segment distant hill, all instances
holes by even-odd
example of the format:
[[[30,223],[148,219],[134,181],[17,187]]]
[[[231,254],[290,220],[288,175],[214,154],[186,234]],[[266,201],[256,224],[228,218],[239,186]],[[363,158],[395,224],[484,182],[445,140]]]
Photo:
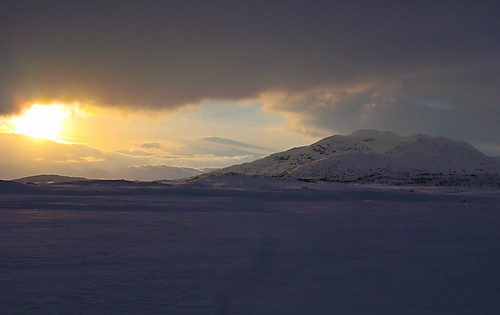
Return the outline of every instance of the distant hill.
[[[30,178],[36,174],[62,174],[82,178],[115,179],[142,180],[177,179],[189,177],[203,173],[195,169],[163,165],[137,166],[131,166],[150,162],[136,157],[115,152],[106,152],[80,144],[69,144],[12,133],[0,133],[0,178],[7,179],[17,178],[31,182],[44,183],[67,180],[47,175],[40,177]],[[213,139],[209,138],[208,143],[213,145],[215,141],[224,142],[220,139]]]
[[[324,180],[340,182],[381,183],[396,184],[475,185],[489,185],[500,186],[500,162],[498,158],[486,156],[466,142],[457,141],[442,137],[434,137],[420,134],[405,137],[389,132],[370,130],[360,130],[344,136],[338,135],[326,138],[308,146],[299,147],[271,155],[256,161],[224,168],[201,176],[213,176],[229,173],[278,177],[292,177],[304,180]]]
[[[121,179],[134,181],[138,180],[143,181],[166,180],[170,180],[186,178],[198,175],[205,172],[190,168],[175,167],[163,165],[159,165],[157,166],[137,166],[119,169],[112,171],[103,171],[99,173],[97,177],[101,179],[112,179],[116,180]],[[19,183],[43,184],[64,183],[89,181],[89,179],[82,177],[63,176],[51,174],[50,175],[44,174],[20,178],[12,181]]]
[[[131,180],[141,180],[145,181],[158,180],[169,180],[186,178],[201,174],[204,172],[191,168],[187,168],[161,165],[155,166],[137,166],[120,169],[112,172],[112,176],[110,177]]]
[[[26,184],[28,183],[37,184],[47,184],[64,182],[83,181],[88,179],[81,177],[76,177],[56,175],[50,174],[51,175],[44,174],[42,175],[38,175],[26,177],[21,178],[13,180],[14,182]]]

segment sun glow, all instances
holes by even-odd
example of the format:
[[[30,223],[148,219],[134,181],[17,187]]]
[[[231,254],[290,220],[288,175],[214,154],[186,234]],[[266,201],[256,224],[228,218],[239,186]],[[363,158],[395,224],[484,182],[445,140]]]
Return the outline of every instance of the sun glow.
[[[59,138],[62,130],[64,118],[67,114],[61,105],[41,105],[35,104],[21,116],[15,117],[12,120],[14,127],[13,132],[30,136],[47,139],[60,142],[64,142]]]

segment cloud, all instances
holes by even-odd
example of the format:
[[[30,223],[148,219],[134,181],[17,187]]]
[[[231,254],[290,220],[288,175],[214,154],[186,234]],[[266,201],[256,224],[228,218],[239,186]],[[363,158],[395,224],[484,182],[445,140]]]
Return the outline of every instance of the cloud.
[[[144,143],[140,145],[139,146],[146,149],[159,149],[161,148],[161,144],[156,142],[146,142],[148,143]]]
[[[223,158],[228,157],[249,157],[253,160],[257,159],[272,152],[272,150],[253,145],[240,142],[229,139],[216,137],[204,137],[206,138],[194,139],[189,139],[184,141],[183,146],[176,151],[177,154],[182,154],[190,156],[194,156],[198,155],[219,157]]]
[[[263,147],[245,143],[240,142],[230,139],[218,137],[206,137],[199,139],[202,141],[220,145],[237,148],[244,148],[252,150],[263,151],[268,153],[273,152],[273,150],[268,148]]]
[[[252,157],[256,159],[270,153],[275,152],[275,150],[257,145],[241,142],[226,138],[216,137],[205,137],[201,138],[186,138],[175,141],[171,140],[167,142],[148,142],[135,145],[145,150],[139,150],[127,151],[123,150],[118,152],[123,154],[137,156],[152,156],[165,159],[174,159],[181,158],[183,159],[196,156],[203,156],[211,160],[215,157],[225,158],[228,157]]]
[[[204,147],[204,151],[195,146],[205,141],[196,139],[186,143],[182,151],[177,151],[166,156],[164,151],[153,148],[154,152],[150,152],[135,150],[123,150],[115,152],[104,152],[88,146],[79,144],[67,144],[11,133],[0,133],[0,179],[10,179],[39,174],[58,174],[72,176],[80,176],[92,178],[133,178],[140,179],[151,178],[160,174],[166,175],[166,171],[170,166],[202,168],[210,167],[215,168],[256,160],[263,155],[236,149],[232,149],[229,145],[224,148],[216,148],[211,144]],[[181,173],[171,171],[171,175]],[[166,146],[158,143],[160,148]],[[246,146],[244,143],[234,142]],[[155,176],[155,169],[159,172]]]
[[[131,163],[131,159],[112,153],[107,153],[84,145],[74,144],[64,144],[42,139],[21,135],[0,133],[0,145],[2,149],[0,153],[0,178],[6,179],[43,173],[55,173],[74,176],[83,175],[88,169],[97,168],[101,169],[126,166]]]
[[[335,133],[345,134],[359,129],[371,129],[388,130],[403,134],[423,133],[454,138],[468,141],[489,151],[488,146],[492,151],[500,141],[498,119],[500,119],[499,92],[494,86],[500,85],[500,77],[495,76],[492,69],[455,69],[448,71],[428,72],[398,80],[369,85],[356,89],[338,89],[326,88],[297,93],[272,93],[264,94],[260,97],[267,110],[276,111],[286,114],[290,122],[295,129],[321,137]],[[469,88],[482,93],[478,98],[471,97]]]
[[[142,157],[153,156],[154,154],[145,151],[135,150],[131,151],[125,150],[120,150],[115,152],[130,156],[135,156]]]
[[[91,1],[71,2],[54,4],[46,1],[22,2],[9,0],[0,7],[0,45],[2,49],[0,60],[0,113],[11,113],[26,102],[51,100],[93,102],[97,105],[145,109],[173,109],[207,99],[232,100],[254,98],[263,93],[276,90],[298,93],[321,87],[347,88],[375,82],[398,81],[416,72],[452,68],[458,65],[473,66],[499,64],[500,25],[497,21],[498,7],[495,1],[460,2],[453,1],[421,2],[296,1],[292,2],[270,1],[226,1],[204,2],[178,1],[122,1],[118,6],[115,2]],[[480,104],[482,88],[467,95],[476,104]]]
[[[56,100],[140,110],[171,110],[209,100],[232,101],[265,98],[266,109],[286,115],[292,129],[318,137],[363,128],[390,130],[405,134],[416,132],[450,136],[490,146],[500,143],[499,107],[500,87],[500,8],[496,1],[425,1],[405,2],[383,1],[204,1],[121,1],[119,5],[111,1],[84,1],[53,4],[49,1],[35,1],[28,4],[23,1],[3,1],[0,7],[0,114],[13,114],[28,102]],[[249,147],[233,147],[230,152],[219,143],[218,152],[210,152],[206,141],[198,141],[199,153],[223,156],[253,153]],[[151,142],[141,149],[164,149]]]

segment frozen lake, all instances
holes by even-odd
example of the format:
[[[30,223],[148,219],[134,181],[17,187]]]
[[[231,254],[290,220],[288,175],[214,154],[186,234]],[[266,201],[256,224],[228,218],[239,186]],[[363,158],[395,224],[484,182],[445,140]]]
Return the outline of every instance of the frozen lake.
[[[500,314],[500,191],[492,189],[367,187],[321,183],[242,181],[207,182],[156,187],[78,186],[54,186],[0,194],[0,308],[1,314],[22,313],[122,313],[291,314],[447,314]]]

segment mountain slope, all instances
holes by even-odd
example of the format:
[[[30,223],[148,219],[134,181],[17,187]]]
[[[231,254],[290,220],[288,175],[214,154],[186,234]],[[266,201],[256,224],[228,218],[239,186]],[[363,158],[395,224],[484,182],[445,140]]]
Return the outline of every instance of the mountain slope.
[[[485,182],[496,182],[500,173],[500,163],[498,159],[486,156],[469,144],[442,137],[434,137],[421,134],[403,137],[390,132],[383,132],[371,130],[360,130],[345,136],[338,135],[326,138],[307,146],[295,148],[282,152],[273,154],[257,161],[233,166],[210,173],[212,175],[231,173],[253,175],[294,177],[298,179],[344,181],[397,183],[427,182],[432,184],[436,181],[455,182],[471,181],[472,176],[474,181]]]

